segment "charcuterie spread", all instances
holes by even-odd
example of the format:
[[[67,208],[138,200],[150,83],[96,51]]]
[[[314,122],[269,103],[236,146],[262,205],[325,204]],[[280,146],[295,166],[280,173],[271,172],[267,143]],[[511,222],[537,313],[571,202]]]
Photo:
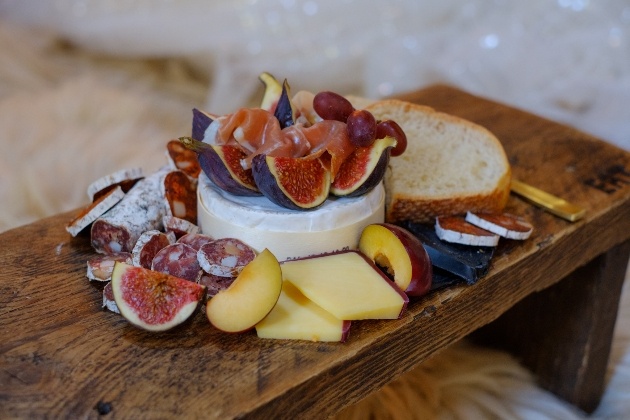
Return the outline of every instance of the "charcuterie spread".
[[[87,192],[92,202],[65,226],[71,235],[88,234],[96,255],[87,262],[87,277],[103,285],[103,307],[126,318],[133,325],[153,332],[176,327],[195,314],[200,305],[213,328],[234,333],[254,330],[260,338],[320,341],[347,341],[353,322],[372,319],[399,319],[410,301],[434,289],[434,270],[462,269],[456,263],[442,264],[448,245],[495,247],[501,238],[526,240],[533,227],[525,221],[503,212],[509,190],[510,168],[500,143],[490,133],[468,122],[400,101],[353,100],[327,90],[314,94],[303,90],[291,95],[289,84],[262,73],[265,92],[259,107],[239,109],[228,115],[217,115],[194,108],[191,134],[165,142],[166,166],[146,176],[139,167],[118,171],[92,183]],[[436,246],[405,223],[434,223],[432,230],[447,247]]]

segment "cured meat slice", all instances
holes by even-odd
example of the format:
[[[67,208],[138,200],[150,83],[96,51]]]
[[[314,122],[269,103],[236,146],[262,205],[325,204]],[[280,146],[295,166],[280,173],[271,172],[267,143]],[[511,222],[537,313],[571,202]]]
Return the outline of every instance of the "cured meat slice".
[[[151,268],[152,262],[156,254],[162,249],[172,243],[171,237],[163,232],[156,230],[152,230],[143,233],[136,242],[132,251],[132,265],[149,269]]]
[[[130,264],[132,263],[132,257],[131,253],[124,252],[122,253],[118,253],[106,255],[98,255],[92,258],[87,261],[87,271],[86,275],[88,279],[99,281],[110,281],[113,269],[116,262],[124,262]]]
[[[201,275],[202,271],[197,259],[197,250],[188,245],[181,243],[174,243],[163,248],[154,256],[150,269],[161,272],[197,283]]]
[[[195,224],[197,223],[197,206],[196,183],[191,180],[184,172],[178,170],[169,172],[164,177],[162,183],[162,193],[166,201],[166,215],[183,219]]]
[[[440,239],[448,242],[466,245],[483,246],[496,246],[499,240],[499,236],[493,233],[465,221],[464,217],[454,216],[440,217],[436,218],[435,228],[437,235]]]
[[[227,289],[234,281],[237,277],[228,277],[220,276],[209,274],[204,272],[199,279],[198,283],[207,287],[207,297],[212,297],[221,291]]]
[[[108,282],[103,289],[103,295],[102,306],[103,308],[115,313],[120,314],[120,310],[119,310],[114,297],[111,282]]]
[[[123,190],[125,192],[129,191],[133,185],[143,177],[143,172],[141,168],[130,168],[117,171],[98,179],[90,184],[87,189],[87,193],[90,200],[94,201],[101,195],[113,188],[120,186]]]
[[[309,146],[309,150],[308,155],[312,157],[319,157],[326,151],[330,157],[330,163],[331,179],[334,179],[342,164],[357,148],[350,141],[347,130],[347,125],[343,122],[332,120],[324,120],[307,127],[305,127],[297,124],[284,129],[283,132],[286,136],[291,136],[295,143],[305,141]],[[301,137],[305,140],[296,140]]]
[[[164,201],[160,192],[160,186],[161,180],[164,175],[164,171],[159,171],[141,180],[112,208],[92,223],[91,234],[91,244],[97,252],[107,254],[119,252],[131,252],[137,240],[143,232],[151,230],[161,230],[165,210]]]
[[[198,251],[201,247],[207,243],[213,242],[215,239],[211,236],[200,233],[190,233],[181,237],[176,241],[179,243],[183,243],[188,245],[192,247]]]
[[[66,225],[66,230],[73,236],[75,236],[114,206],[125,196],[125,194],[120,186],[119,186],[99,197],[99,198],[83,209]]]
[[[514,215],[507,213],[498,214],[482,213],[475,213],[467,212],[465,220],[474,225],[508,239],[523,240],[528,239],[533,230],[533,226],[528,222]]]
[[[228,277],[232,277],[237,276],[244,267],[255,258],[256,254],[253,248],[238,239],[232,238],[223,238],[203,245],[198,251],[197,255],[200,266],[206,273],[219,276]]]
[[[186,220],[171,216],[166,215],[163,219],[164,230],[167,232],[171,232],[175,235],[176,239],[178,239],[187,234],[194,234],[199,233],[200,229],[197,225]]]
[[[166,156],[171,168],[182,171],[192,179],[197,179],[201,171],[201,168],[197,157],[197,153],[184,147],[182,143],[178,140],[170,140],[166,146]]]

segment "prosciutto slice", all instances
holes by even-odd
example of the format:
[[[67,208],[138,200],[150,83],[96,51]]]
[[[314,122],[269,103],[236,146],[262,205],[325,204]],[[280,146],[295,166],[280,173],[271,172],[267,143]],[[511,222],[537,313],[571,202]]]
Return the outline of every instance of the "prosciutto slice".
[[[245,169],[250,168],[253,157],[259,154],[280,157],[300,157],[311,156],[315,158],[320,157],[329,167],[333,179],[345,159],[354,151],[355,147],[350,142],[347,132],[346,124],[338,121],[328,120],[319,121],[309,126],[297,123],[282,130],[277,119],[269,111],[258,108],[242,108],[235,112],[215,120],[218,125],[214,139],[210,139],[211,143],[223,145],[228,144],[238,145],[248,156],[241,162]],[[324,152],[328,152],[328,156],[322,156]]]

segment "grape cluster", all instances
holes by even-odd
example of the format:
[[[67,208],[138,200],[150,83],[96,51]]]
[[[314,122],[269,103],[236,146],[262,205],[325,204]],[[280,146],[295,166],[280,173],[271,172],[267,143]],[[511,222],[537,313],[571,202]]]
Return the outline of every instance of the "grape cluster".
[[[358,147],[366,147],[371,145],[375,140],[389,136],[393,137],[397,140],[397,144],[390,152],[391,156],[399,156],[404,152],[407,146],[407,139],[405,134],[401,127],[395,121],[391,120],[377,121],[370,111],[363,109],[359,110],[355,109],[349,100],[342,96],[334,92],[328,91],[323,91],[316,94],[313,100],[313,108],[318,115],[325,120],[335,120],[343,122],[347,124],[348,135],[351,142]]]

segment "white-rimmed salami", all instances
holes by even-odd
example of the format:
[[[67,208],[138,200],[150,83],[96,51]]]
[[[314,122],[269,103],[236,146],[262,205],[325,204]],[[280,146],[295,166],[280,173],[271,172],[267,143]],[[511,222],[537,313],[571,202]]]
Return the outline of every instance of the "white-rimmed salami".
[[[174,243],[165,247],[158,252],[153,259],[151,266],[152,270],[165,273],[197,283],[201,275],[202,271],[197,259],[197,251],[190,246],[182,243]]]
[[[161,180],[164,175],[164,171],[159,171],[141,180],[111,209],[93,222],[91,230],[91,242],[93,247],[97,252],[107,254],[119,252],[131,252],[137,240],[143,232],[151,230],[161,230],[165,210],[164,201],[160,192]]]
[[[215,239],[211,236],[200,233],[191,233],[184,235],[177,240],[178,243],[183,243],[188,245],[192,247],[197,251],[204,245],[208,243],[213,242]]]
[[[483,246],[496,246],[499,241],[499,236],[465,221],[464,217],[454,216],[440,217],[436,218],[435,230],[438,237],[442,240],[448,242],[466,245]]]
[[[86,275],[88,279],[99,281],[110,281],[115,262],[124,262],[130,264],[132,263],[132,255],[129,253],[124,252],[124,253],[107,254],[103,255],[103,254],[90,258],[87,262],[87,271]]]
[[[514,215],[507,213],[496,214],[486,213],[475,213],[467,212],[465,220],[474,225],[508,239],[523,240],[528,239],[533,230],[533,226],[528,222]]]
[[[248,245],[237,239],[233,238],[222,238],[201,246],[197,254],[199,263],[201,267],[206,273],[218,276],[229,277],[236,277],[244,267],[246,265],[254,259],[256,255],[255,250]]]
[[[197,225],[186,220],[171,216],[166,215],[163,219],[164,230],[167,232],[171,232],[175,235],[176,239],[178,239],[187,234],[194,234],[199,233],[200,229]]]
[[[194,179],[198,178],[201,168],[198,160],[197,153],[184,147],[180,141],[176,140],[171,140],[167,143],[166,150],[166,156],[169,163],[172,168],[183,172],[190,177]]]
[[[174,238],[172,238],[168,235],[158,230],[152,230],[143,233],[136,242],[132,251],[132,265],[150,269],[153,260],[156,254],[162,249],[172,243]]]
[[[130,168],[117,171],[98,179],[90,184],[87,189],[87,193],[90,200],[94,201],[101,195],[114,187],[119,186],[126,192],[138,181],[143,177],[143,172],[141,168]]]
[[[183,171],[171,171],[164,176],[162,183],[162,193],[166,201],[166,215],[179,218],[197,224],[197,202],[196,183],[191,180]]]
[[[103,295],[102,306],[103,308],[115,313],[120,314],[120,312],[115,301],[112,288],[111,282],[108,282],[103,289]]]
[[[122,200],[125,195],[121,187],[117,187],[104,194],[95,201],[83,209],[66,225],[66,229],[72,236],[76,236],[84,229]]]
[[[204,272],[201,276],[198,283],[207,287],[207,297],[209,298],[214,296],[221,291],[227,289],[234,281],[237,277],[230,277],[218,276],[210,274]]]

